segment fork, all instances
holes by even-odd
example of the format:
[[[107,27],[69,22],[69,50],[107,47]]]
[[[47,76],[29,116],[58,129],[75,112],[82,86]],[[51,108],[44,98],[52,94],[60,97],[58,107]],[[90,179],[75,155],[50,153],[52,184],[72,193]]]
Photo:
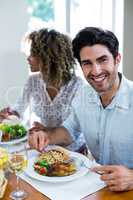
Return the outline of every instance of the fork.
[[[89,172],[93,172],[92,169],[92,167],[88,167],[86,163],[82,160],[79,160],[80,164],[80,166],[87,168]],[[103,175],[105,173],[101,171],[96,171],[93,173],[96,173],[100,175]],[[75,159],[73,158],[69,159],[72,161],[75,161]]]
[[[80,161],[81,163],[80,162],[81,166],[85,167],[86,168],[91,172],[93,172],[91,167],[88,167],[84,161],[82,160]],[[103,175],[105,173],[101,171],[96,171],[93,173],[96,173],[100,175]]]
[[[78,160],[80,164],[80,166],[84,167],[88,169],[88,171],[92,172],[92,168],[87,166],[85,162],[82,160]],[[75,160],[77,159],[72,157],[69,159],[62,162],[66,164],[69,163],[77,161]],[[98,175],[102,175],[105,173],[101,171],[97,171],[93,173],[95,173],[100,174]]]

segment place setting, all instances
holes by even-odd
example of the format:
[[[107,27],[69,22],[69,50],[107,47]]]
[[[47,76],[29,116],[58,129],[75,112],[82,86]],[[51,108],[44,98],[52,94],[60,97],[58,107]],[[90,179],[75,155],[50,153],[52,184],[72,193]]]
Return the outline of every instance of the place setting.
[[[97,165],[97,163],[88,159],[87,157],[79,153],[66,150],[65,148],[55,145],[49,145],[44,151],[40,153],[35,150],[29,150],[28,153],[29,158],[27,168],[25,169],[23,174],[19,174],[21,178],[30,184],[36,189],[53,200],[62,199],[64,200],[72,198],[78,200],[92,193],[97,191],[106,185],[100,180],[99,175],[95,173],[90,171],[90,167]]]

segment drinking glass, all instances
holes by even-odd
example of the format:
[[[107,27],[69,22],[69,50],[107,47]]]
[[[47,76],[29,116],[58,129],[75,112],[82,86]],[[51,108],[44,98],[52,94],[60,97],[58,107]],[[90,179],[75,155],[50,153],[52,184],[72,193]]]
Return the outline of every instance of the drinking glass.
[[[10,153],[9,158],[9,166],[12,172],[15,173],[16,177],[16,190],[12,191],[10,195],[10,198],[16,200],[21,200],[27,197],[27,192],[22,189],[20,189],[19,184],[19,174],[22,173],[27,166],[28,162],[28,158],[26,145],[24,145],[24,150],[22,151],[16,151],[12,153]]]

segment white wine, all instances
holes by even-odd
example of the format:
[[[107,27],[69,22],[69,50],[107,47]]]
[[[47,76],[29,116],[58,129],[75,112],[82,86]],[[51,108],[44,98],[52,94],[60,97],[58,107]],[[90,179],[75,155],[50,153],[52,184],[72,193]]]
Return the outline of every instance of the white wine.
[[[28,156],[25,144],[24,146],[24,150],[20,152],[20,151],[12,153],[9,154],[9,166],[10,170],[16,174],[16,190],[13,191],[10,195],[11,199],[25,199],[23,198],[27,197],[27,192],[26,192],[22,189],[19,188],[19,174],[23,172],[27,166],[28,162]]]
[[[17,173],[18,172],[22,172],[27,166],[27,160],[25,156],[23,155],[14,153],[11,157],[10,160],[10,167],[13,172]]]

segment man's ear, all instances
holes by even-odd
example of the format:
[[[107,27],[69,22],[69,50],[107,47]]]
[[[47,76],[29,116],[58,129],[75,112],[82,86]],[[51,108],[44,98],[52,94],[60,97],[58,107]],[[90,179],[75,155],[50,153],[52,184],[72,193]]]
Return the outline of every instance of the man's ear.
[[[115,60],[115,64],[118,66],[121,60],[121,56],[119,52],[118,55],[117,55]]]

